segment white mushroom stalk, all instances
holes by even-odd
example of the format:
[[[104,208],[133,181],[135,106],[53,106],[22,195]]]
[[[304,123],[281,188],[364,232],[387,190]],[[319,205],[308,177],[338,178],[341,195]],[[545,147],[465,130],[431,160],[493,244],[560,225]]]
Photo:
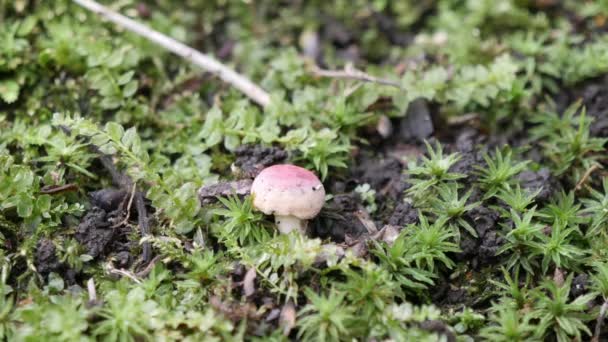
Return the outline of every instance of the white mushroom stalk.
[[[275,222],[279,231],[283,234],[288,234],[292,231],[298,229],[302,234],[306,234],[307,228],[307,220],[302,220],[297,217],[293,216],[287,216],[275,215]]]
[[[251,191],[254,207],[268,215],[274,215],[278,230],[284,234],[297,230],[303,234],[307,232],[307,222],[318,214],[323,206],[325,199],[325,191],[322,183],[315,174],[301,167],[286,164],[272,166],[265,169],[256,177],[252,185]]]

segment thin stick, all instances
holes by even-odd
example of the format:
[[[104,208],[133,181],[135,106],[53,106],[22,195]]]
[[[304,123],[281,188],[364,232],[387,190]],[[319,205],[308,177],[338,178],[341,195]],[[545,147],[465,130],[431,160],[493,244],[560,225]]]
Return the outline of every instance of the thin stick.
[[[136,187],[136,183],[133,183],[133,184],[130,197],[128,203],[126,210],[125,217],[123,220],[116,224],[110,227],[114,229],[127,224],[130,217],[130,213],[135,193]]]
[[[97,295],[94,280],[93,278],[90,278],[87,283],[87,286],[89,298],[89,303],[96,303],[97,301]]]
[[[322,69],[314,64],[311,66],[311,70],[314,75],[321,77],[335,78],[342,79],[351,79],[360,81],[380,84],[394,87],[398,88],[402,88],[398,82],[386,79],[379,78],[368,74],[362,71],[355,69],[351,65],[347,65],[344,70],[328,70]]]
[[[133,20],[109,9],[93,0],[72,0],[77,4],[97,14],[130,31],[147,39],[196,65],[209,72],[216,75],[225,82],[235,87],[255,102],[264,107],[270,105],[270,95],[264,90],[245,77],[211,57],[200,52],[180,42]]]
[[[581,178],[577,183],[575,187],[576,191],[580,190],[587,181],[593,172],[601,168],[601,166],[597,164],[595,164],[586,170]]]
[[[162,256],[160,255],[156,255],[143,270],[135,274],[137,277],[142,278],[146,277],[151,271],[154,267],[158,261],[162,259]]]
[[[117,269],[113,266],[111,262],[108,262],[106,266],[107,271],[111,274],[120,275],[128,278],[138,284],[141,284],[141,280],[137,278],[137,276],[126,270],[122,269]]]
[[[600,312],[597,319],[594,335],[591,341],[596,342],[598,342],[601,332],[602,324],[606,316],[606,313],[608,309],[608,300],[606,300],[601,307]]]
[[[141,192],[137,191],[135,195],[135,201],[138,214],[138,225],[140,228],[142,237],[144,238],[150,234],[150,227],[148,219],[148,216],[144,200],[144,196]],[[152,253],[151,244],[146,240],[143,244],[143,258],[144,262],[149,262],[151,258]]]

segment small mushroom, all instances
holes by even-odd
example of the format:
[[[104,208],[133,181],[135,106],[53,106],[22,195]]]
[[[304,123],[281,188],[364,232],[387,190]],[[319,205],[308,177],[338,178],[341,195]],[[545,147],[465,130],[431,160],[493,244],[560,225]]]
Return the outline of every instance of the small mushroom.
[[[306,233],[307,220],[314,218],[324,205],[325,197],[325,190],[322,183],[314,173],[301,167],[285,164],[267,167],[254,179],[251,189],[254,207],[266,214],[275,216],[275,221],[280,232],[286,234],[297,228],[302,233]]]

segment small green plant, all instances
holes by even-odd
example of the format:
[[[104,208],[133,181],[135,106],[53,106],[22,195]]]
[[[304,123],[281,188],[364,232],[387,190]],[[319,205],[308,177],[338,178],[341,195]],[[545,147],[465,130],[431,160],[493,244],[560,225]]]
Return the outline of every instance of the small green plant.
[[[591,137],[590,132],[591,120],[587,117],[585,108],[581,108],[580,102],[576,102],[566,109],[561,117],[550,109],[545,113],[534,117],[533,122],[539,125],[531,133],[544,147],[545,154],[553,163],[556,174],[560,175],[570,171],[573,182],[578,182],[586,170],[598,166],[599,152],[604,150],[604,146],[608,140],[604,138]]]
[[[473,188],[459,197],[458,191],[460,187],[458,183],[443,183],[433,188],[439,196],[430,198],[428,202],[429,208],[424,210],[425,212],[438,214],[440,219],[446,217],[448,225],[455,233],[459,238],[461,228],[466,230],[471,236],[477,237],[477,233],[475,230],[463,216],[467,212],[481,204],[481,202],[475,202],[467,204],[472,193]]]
[[[524,309],[531,304],[531,298],[530,291],[527,289],[530,282],[530,274],[526,274],[526,279],[524,284],[520,287],[520,269],[516,267],[513,278],[509,273],[508,270],[503,267],[501,269],[505,282],[500,282],[490,278],[490,283],[498,287],[498,292],[501,296],[501,303],[492,308],[499,308],[504,306],[509,307],[515,310],[520,310]]]
[[[553,225],[570,226],[575,226],[587,223],[588,219],[583,215],[584,213],[579,203],[575,203],[575,199],[574,192],[565,193],[564,191],[560,191],[551,202],[540,211],[540,217]]]
[[[583,198],[581,201],[585,208],[580,212],[583,214],[591,214],[591,224],[587,231],[587,236],[592,236],[600,233],[604,233],[605,228],[608,221],[608,178],[603,178],[602,185],[603,191],[599,191],[594,189],[590,191],[591,198]]]
[[[507,184],[506,187],[500,190],[496,197],[506,204],[508,208],[512,209],[519,213],[523,213],[534,203],[535,197],[539,194],[542,189],[540,189],[533,191],[522,190],[519,184],[513,187]],[[502,213],[503,216],[508,216],[508,213],[501,207],[497,207]]]
[[[526,213],[521,216],[511,209],[511,219],[513,223],[513,228],[506,227],[505,244],[498,250],[497,254],[509,254],[506,269],[511,269],[515,267],[521,267],[530,274],[534,274],[534,268],[536,265],[536,260],[534,252],[542,238],[544,225],[533,221],[536,213],[534,207]]]
[[[489,320],[490,318],[491,323],[480,330],[480,336],[487,340],[503,342],[512,342],[516,341],[521,342],[528,341],[532,339],[536,330],[536,326],[532,322],[532,318],[530,314],[509,306],[500,306],[498,310],[490,315]]]
[[[60,260],[68,265],[73,269],[78,272],[82,270],[85,264],[93,259],[90,255],[85,254],[82,247],[76,240],[72,239],[68,239],[62,245],[59,250],[61,256]]]
[[[572,241],[581,235],[577,226],[572,226],[568,227],[562,225],[556,224],[550,227],[550,235],[544,234],[538,236],[542,239],[536,245],[534,253],[542,255],[541,268],[543,274],[547,273],[550,265],[561,268],[576,270],[580,268],[577,266],[584,262],[584,258],[587,253],[582,249],[576,246]]]
[[[353,307],[357,308],[356,317],[365,320],[373,319],[382,313],[389,304],[394,301],[395,297],[404,299],[404,295],[398,283],[392,279],[390,274],[383,268],[371,263],[364,263],[359,270],[355,270],[349,267],[345,267],[342,271],[346,277],[346,281],[337,285],[337,289],[346,293],[346,297]]]
[[[317,294],[309,288],[305,288],[305,293],[310,303],[305,306],[299,313],[298,326],[300,330],[297,337],[305,341],[342,341],[348,340],[350,335],[349,326],[354,318],[352,308],[343,304],[344,300],[345,294],[333,290],[326,296]]]
[[[60,341],[81,340],[88,338],[86,332],[90,328],[87,319],[91,313],[82,297],[62,296],[50,296],[48,300],[42,300],[36,303],[31,303],[20,308],[16,312],[15,317],[16,321],[21,322],[20,329],[17,329],[13,338],[17,340],[56,340]]]
[[[577,340],[582,340],[582,334],[591,335],[591,333],[585,322],[590,319],[590,315],[586,313],[588,303],[595,297],[595,293],[589,293],[578,297],[571,301],[569,297],[573,275],[570,275],[563,284],[559,285],[552,280],[548,280],[543,283],[540,288],[534,291],[533,296],[536,300],[534,308],[530,314],[535,319],[539,320],[535,336],[541,339],[551,336],[561,342],[571,341],[573,338]]]
[[[438,220],[431,224],[422,214],[419,225],[411,225],[403,229],[391,246],[384,245],[377,243],[373,252],[388,269],[392,274],[395,280],[407,289],[412,290],[426,288],[427,285],[432,285],[437,263],[441,264],[445,267],[450,268],[454,266],[454,262],[448,257],[448,253],[458,252],[459,248],[453,241],[456,237],[454,231],[447,227],[445,219]]]
[[[355,191],[366,204],[366,209],[368,213],[373,214],[377,210],[377,206],[375,202],[375,197],[376,193],[374,189],[367,183],[356,186]]]
[[[300,144],[299,150],[302,154],[301,159],[306,160],[308,167],[313,168],[319,172],[322,180],[327,177],[330,167],[335,168],[347,168],[346,162],[348,158],[348,153],[350,150],[350,143],[346,137],[340,136],[335,132],[327,129],[324,129],[310,134],[309,137]]]
[[[466,332],[470,332],[475,331],[482,327],[485,321],[485,316],[469,308],[465,308],[460,312],[455,313],[451,321],[456,323],[453,324],[455,332],[462,334]]]
[[[507,186],[513,184],[514,178],[517,174],[524,170],[529,162],[528,161],[518,162],[517,163],[512,160],[512,151],[508,148],[503,151],[497,148],[492,158],[487,153],[483,157],[486,163],[486,166],[476,166],[479,174],[479,181],[481,186],[485,191],[484,198],[489,198],[496,195],[500,190],[507,189]]]
[[[407,173],[410,177],[409,182],[413,185],[406,191],[416,198],[426,198],[425,193],[433,186],[445,182],[458,180],[465,177],[465,175],[448,171],[461,157],[457,154],[444,155],[441,144],[437,144],[435,149],[427,142],[425,142],[427,149],[428,157],[425,156],[421,157],[420,163],[414,162],[409,163]]]
[[[202,251],[197,250],[192,255],[188,256],[188,260],[184,263],[188,271],[183,275],[187,279],[193,280],[200,284],[208,284],[214,282],[221,273],[225,271],[225,266],[221,261],[221,255],[217,255],[208,250]]]
[[[237,196],[226,198],[217,198],[226,208],[216,209],[212,213],[226,219],[215,226],[215,233],[224,240],[235,241],[242,245],[264,242],[268,240],[270,235],[266,227],[261,224],[263,220],[263,214],[256,212],[253,206],[251,196],[241,201]]]
[[[93,332],[95,336],[111,340],[135,341],[136,337],[152,339],[150,331],[156,322],[157,317],[161,315],[162,310],[154,300],[146,300],[143,289],[136,287],[130,290],[128,289],[119,289],[113,290],[106,295],[107,304],[99,313],[102,319]]]

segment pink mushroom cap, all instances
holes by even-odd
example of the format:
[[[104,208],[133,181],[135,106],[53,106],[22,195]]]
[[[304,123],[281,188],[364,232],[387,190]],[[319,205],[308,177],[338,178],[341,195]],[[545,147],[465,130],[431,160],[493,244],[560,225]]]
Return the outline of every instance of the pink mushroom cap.
[[[300,219],[310,219],[315,217],[320,211],[324,204],[325,198],[325,191],[323,185],[317,176],[309,170],[293,165],[285,164],[271,166],[261,171],[252,184],[251,192],[253,196],[253,205],[259,210],[268,215],[294,216]]]

